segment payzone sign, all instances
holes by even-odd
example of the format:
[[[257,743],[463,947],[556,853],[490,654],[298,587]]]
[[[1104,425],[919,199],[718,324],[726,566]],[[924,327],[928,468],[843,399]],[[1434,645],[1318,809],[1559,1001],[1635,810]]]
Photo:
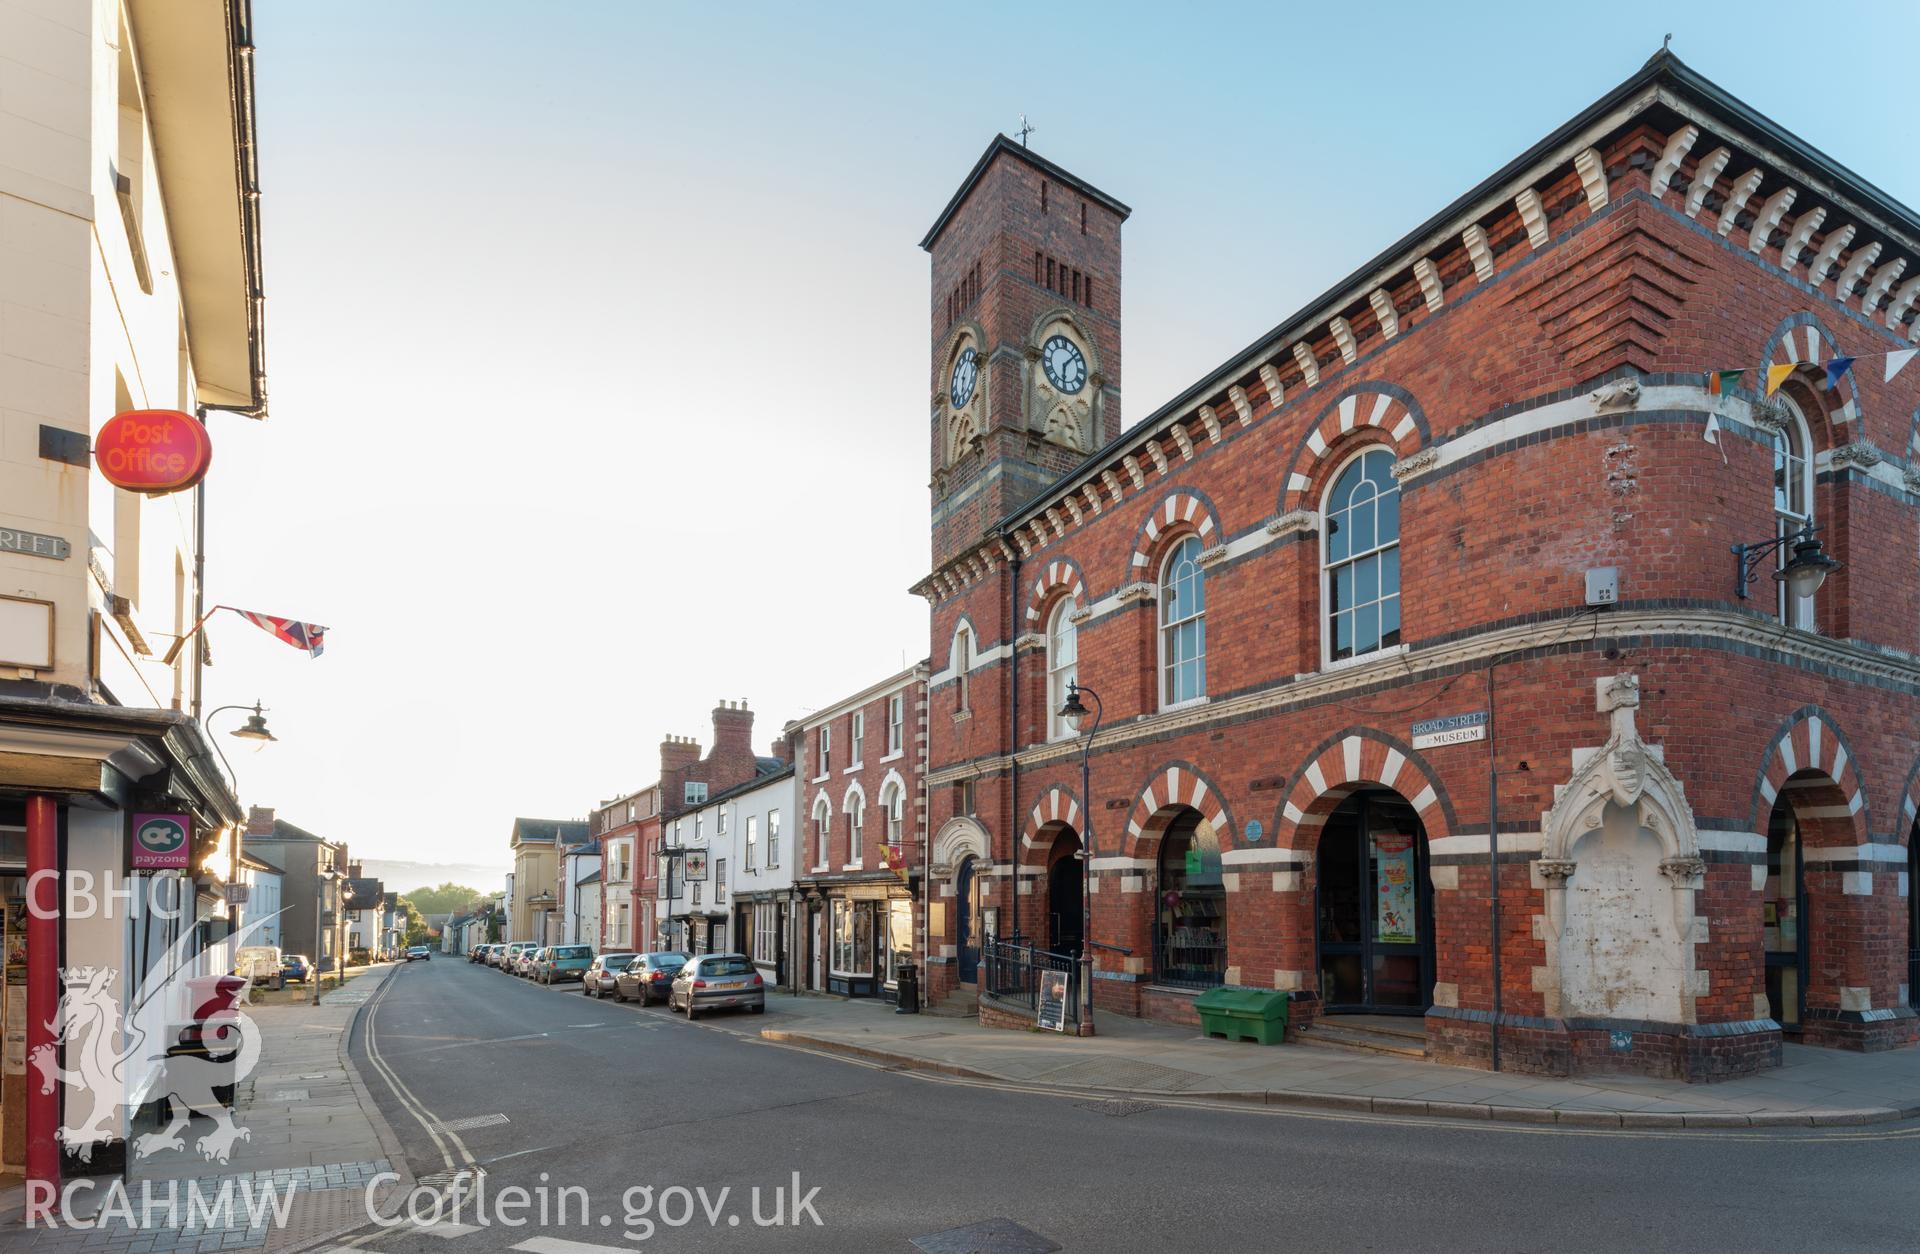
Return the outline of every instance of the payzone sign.
[[[191,842],[191,817],[185,814],[148,814],[132,814],[132,867],[137,870],[186,869],[190,866]]]

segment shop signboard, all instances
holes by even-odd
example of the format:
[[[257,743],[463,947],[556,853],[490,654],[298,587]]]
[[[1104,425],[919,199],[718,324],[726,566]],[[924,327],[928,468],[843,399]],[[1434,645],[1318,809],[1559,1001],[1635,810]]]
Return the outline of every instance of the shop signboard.
[[[187,869],[190,865],[192,818],[186,814],[135,813],[131,818],[133,834],[132,847],[132,867],[137,870]]]
[[[707,851],[703,849],[690,849],[684,853],[684,878],[686,882],[705,881],[707,877]]]
[[[103,477],[119,488],[150,495],[160,495],[191,488],[204,477],[211,462],[211,443],[205,427],[189,413],[166,410],[139,410],[119,413],[105,423],[94,440],[94,457]]]
[[[1409,944],[1418,942],[1416,915],[1416,879],[1414,837],[1409,834],[1393,832],[1377,832],[1372,835],[1378,887],[1376,938],[1380,942]]]

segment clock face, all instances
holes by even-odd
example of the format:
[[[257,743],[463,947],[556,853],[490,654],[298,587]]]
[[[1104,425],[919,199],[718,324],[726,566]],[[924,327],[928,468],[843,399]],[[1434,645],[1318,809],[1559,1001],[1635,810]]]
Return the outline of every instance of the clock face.
[[[1041,352],[1041,360],[1047,378],[1056,390],[1065,394],[1077,394],[1085,385],[1087,378],[1086,362],[1080,350],[1065,335],[1054,335],[1044,343]]]
[[[952,407],[956,409],[963,408],[971,399],[977,379],[977,364],[975,350],[969,346],[960,356],[953,369],[950,383],[949,396]]]

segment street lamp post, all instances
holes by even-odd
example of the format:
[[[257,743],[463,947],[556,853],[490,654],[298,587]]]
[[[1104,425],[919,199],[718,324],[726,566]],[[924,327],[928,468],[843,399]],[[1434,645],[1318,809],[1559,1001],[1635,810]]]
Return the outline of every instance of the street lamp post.
[[[336,877],[330,869],[317,871],[316,880],[317,884],[314,944],[308,974],[311,987],[310,1005],[319,1006],[321,996],[319,964],[323,953],[322,940],[324,925],[324,911],[327,883]]]
[[[208,741],[215,748],[237,790],[237,777],[217,740],[213,739],[210,732],[210,722],[216,715],[229,710],[252,710],[243,725],[228,733],[234,737],[252,743],[257,750],[277,740],[265,722],[263,705],[257,700],[252,705],[236,704],[218,707],[204,715],[200,720],[203,728],[209,732]]]
[[[1093,942],[1091,934],[1091,865],[1094,855],[1093,807],[1090,792],[1090,750],[1103,716],[1103,705],[1098,693],[1074,680],[1069,682],[1067,695],[1059,714],[1077,730],[1084,728],[1080,795],[1083,819],[1081,858],[1083,863],[1082,936],[1080,958],[1083,985],[1082,1035],[1092,1035],[1094,1020],[1093,997]],[[1083,694],[1094,701],[1094,709],[1090,713],[1081,699]]]
[[[1733,544],[1731,549],[1736,559],[1736,594],[1744,600],[1759,565],[1768,556],[1791,544],[1791,557],[1773,576],[1796,599],[1811,597],[1823,583],[1826,576],[1841,567],[1841,563],[1825,553],[1821,541],[1814,535],[1816,529],[1810,522],[1800,531],[1751,544]]]

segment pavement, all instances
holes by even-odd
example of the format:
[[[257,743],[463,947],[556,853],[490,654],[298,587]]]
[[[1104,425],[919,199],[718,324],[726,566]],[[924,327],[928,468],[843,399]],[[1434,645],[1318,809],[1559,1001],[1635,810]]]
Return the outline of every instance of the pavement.
[[[355,1017],[391,975],[394,964],[379,964],[351,973],[345,987],[323,994],[321,1004],[257,1005],[246,1010],[262,1032],[262,1062],[236,1085],[234,1122],[247,1131],[225,1164],[209,1163],[194,1146],[210,1125],[199,1119],[190,1124],[183,1146],[134,1160],[125,1182],[136,1222],[97,1211],[107,1200],[102,1192],[75,1197],[87,1228],[24,1227],[24,1187],[0,1188],[0,1246],[35,1253],[84,1249],[89,1254],[211,1254],[215,1251],[260,1250],[278,1254],[311,1246],[366,1223],[369,1180],[390,1170],[402,1176],[400,1182],[375,1186],[375,1204],[390,1209],[413,1183],[393,1134],[347,1055]],[[238,1204],[225,1214],[191,1214],[185,1201],[194,1191],[211,1200],[225,1187]],[[266,1199],[271,1191],[283,1201],[283,1219],[266,1204],[252,1209],[246,1199]],[[143,1223],[138,1209],[150,1198],[154,1204]]]
[[[899,1014],[879,1002],[785,995],[772,997],[768,1014],[758,1021],[724,1021],[736,1030],[753,1030],[769,1040],[904,1068],[1050,1090],[1120,1095],[1149,1094],[1244,1104],[1606,1127],[1744,1127],[1856,1125],[1920,1118],[1920,1048],[1864,1054],[1788,1044],[1780,1069],[1710,1085],[1623,1075],[1572,1079],[1480,1070],[1363,1051],[1294,1044],[1269,1047],[1207,1038],[1194,1029],[1110,1015],[1097,1017],[1098,1035],[1086,1038],[982,1026],[974,1019]]]

